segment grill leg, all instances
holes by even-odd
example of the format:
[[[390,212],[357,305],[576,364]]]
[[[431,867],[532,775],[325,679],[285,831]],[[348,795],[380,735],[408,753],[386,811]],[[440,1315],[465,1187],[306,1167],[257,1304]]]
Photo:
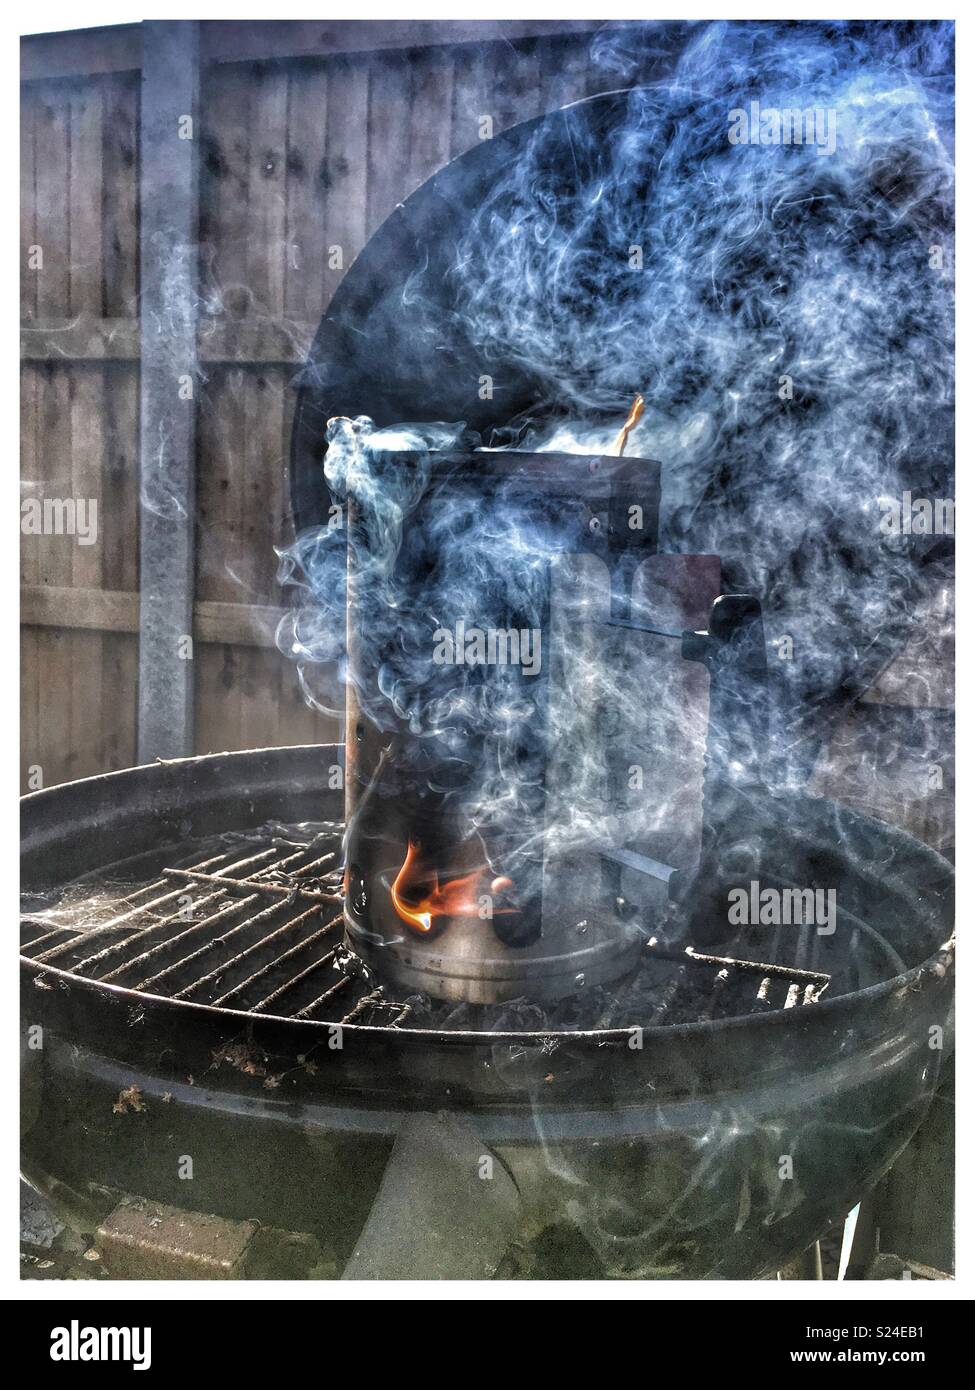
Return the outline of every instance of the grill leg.
[[[474,1127],[461,1118],[423,1113],[409,1118],[400,1130],[374,1203],[342,1279],[484,1279],[494,1275],[518,1228],[520,1209],[519,1194],[507,1170],[479,1137]]]

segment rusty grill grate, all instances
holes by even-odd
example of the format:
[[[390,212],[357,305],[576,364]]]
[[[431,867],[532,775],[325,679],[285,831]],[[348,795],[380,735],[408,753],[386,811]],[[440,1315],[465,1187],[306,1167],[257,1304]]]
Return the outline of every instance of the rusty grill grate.
[[[388,998],[341,944],[341,899],[335,849],[323,854],[309,846],[270,846],[246,854],[223,852],[177,867],[166,867],[151,882],[112,902],[112,911],[97,921],[83,922],[74,909],[69,922],[58,924],[56,914],[22,916],[25,939],[21,954],[36,964],[53,966],[98,982],[123,986],[137,992],[259,1014],[333,1022],[403,1024],[411,1012],[409,1004]]]
[[[648,953],[675,966],[676,971],[654,1014],[653,1023],[665,1023],[675,995],[687,986],[688,973],[695,972],[698,976],[697,988],[708,991],[699,1014],[704,1019],[727,1013],[728,995],[734,995],[738,1013],[757,1013],[779,1008],[787,1009],[816,1003],[829,987],[832,978],[828,973],[791,966],[701,953],[690,947],[678,955],[660,948],[654,938],[648,944]]]
[[[255,850],[253,843],[163,869],[152,880],[121,897],[98,894],[69,906],[22,916],[23,956],[37,966],[49,965],[87,979],[147,994],[272,1017],[389,1027],[434,1026],[417,1014],[416,1001],[392,997],[342,944],[340,849],[278,841]],[[822,972],[687,951],[673,954],[651,939],[644,957],[655,960],[653,992],[641,996],[639,1017],[633,1017],[634,998],[611,998],[600,1007],[597,1027],[610,1028],[639,1023],[655,1025],[814,1004],[829,985],[830,976]],[[565,1029],[579,1028],[576,1000],[554,1009],[548,1026]],[[485,1021],[466,1005],[441,1023],[452,1029],[483,1027]]]

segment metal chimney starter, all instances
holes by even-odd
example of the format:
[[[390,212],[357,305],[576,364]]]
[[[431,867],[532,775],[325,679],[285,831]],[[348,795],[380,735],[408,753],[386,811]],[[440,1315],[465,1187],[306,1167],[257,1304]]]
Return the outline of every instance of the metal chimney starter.
[[[644,459],[486,451],[433,455],[424,462],[429,478],[405,523],[390,587],[403,605],[404,623],[394,642],[377,641],[368,617],[374,579],[369,521],[349,500],[348,659],[346,767],[346,927],[348,944],[382,979],[447,1000],[489,1003],[516,998],[549,1001],[618,977],[634,966],[640,943],[634,928],[619,920],[594,873],[591,902],[578,900],[578,874],[560,875],[545,855],[546,777],[552,735],[546,718],[552,678],[552,559],[588,554],[603,561],[611,612],[626,618],[632,576],[642,559],[656,553],[660,465]],[[495,507],[498,515],[536,525],[555,540],[555,556],[526,556],[524,575],[499,587],[489,568],[452,610],[430,534],[439,509],[449,505],[459,514]],[[541,639],[540,670],[529,675],[518,665],[435,664],[432,658],[434,629],[454,631],[457,624],[502,630],[537,630]],[[429,734],[374,693],[398,680],[412,709],[451,708],[459,712],[447,731]],[[478,722],[476,710],[503,702],[517,713],[503,738]],[[469,808],[483,796],[493,808],[472,826]],[[418,468],[417,455],[392,455],[398,468]]]

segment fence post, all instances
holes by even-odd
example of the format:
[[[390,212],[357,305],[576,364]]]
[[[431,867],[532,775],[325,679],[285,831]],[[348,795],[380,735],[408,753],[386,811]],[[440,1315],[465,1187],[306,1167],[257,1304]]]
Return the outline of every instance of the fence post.
[[[141,365],[140,392],[140,590],[138,752],[139,762],[193,752],[193,668],[192,625],[194,570],[197,279],[199,26],[191,21],[144,22],[141,108],[140,311]]]

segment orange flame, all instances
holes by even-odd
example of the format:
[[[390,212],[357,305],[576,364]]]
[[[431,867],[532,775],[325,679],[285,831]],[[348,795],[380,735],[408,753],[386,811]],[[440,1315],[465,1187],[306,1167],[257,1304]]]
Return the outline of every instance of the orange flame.
[[[410,896],[410,889],[416,889],[424,880],[417,870],[416,863],[419,851],[418,845],[410,840],[404,861],[391,888],[391,898],[398,916],[419,933],[426,934],[432,930],[435,918],[445,916],[478,916],[481,906],[477,899],[477,890],[486,870],[482,867],[468,874],[449,880],[441,886],[435,873],[432,877],[432,887],[419,901],[411,902],[404,901],[404,894]],[[497,877],[491,884],[492,891],[499,892],[512,886],[510,879]],[[508,913],[512,909],[500,909]]]

